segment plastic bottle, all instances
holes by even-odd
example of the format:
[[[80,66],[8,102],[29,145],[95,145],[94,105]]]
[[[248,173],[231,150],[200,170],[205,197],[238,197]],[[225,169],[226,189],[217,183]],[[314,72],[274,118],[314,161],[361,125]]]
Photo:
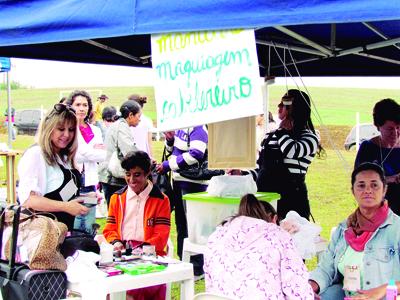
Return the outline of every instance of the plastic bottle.
[[[386,290],[386,300],[396,300],[397,296],[397,287],[395,283],[394,279],[391,279],[388,284]]]

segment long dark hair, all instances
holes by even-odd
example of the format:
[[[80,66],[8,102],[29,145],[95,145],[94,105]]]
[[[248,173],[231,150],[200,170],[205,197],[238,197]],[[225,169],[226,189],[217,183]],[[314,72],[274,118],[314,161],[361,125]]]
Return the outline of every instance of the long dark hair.
[[[291,99],[292,101],[291,110],[289,111],[291,119],[293,120],[293,132],[294,138],[299,138],[302,133],[303,129],[308,129],[316,134],[314,126],[311,119],[311,102],[308,94],[302,91],[295,89],[289,89],[282,99]],[[324,150],[319,140],[318,145],[317,155],[320,156],[326,152]]]
[[[260,201],[256,198],[254,194],[247,194],[242,197],[239,205],[239,209],[237,214],[229,219],[232,220],[240,216],[245,216],[260,219],[270,223],[272,222],[275,215],[277,215],[276,210],[272,206],[272,205],[267,202]],[[228,220],[226,220],[222,222],[223,226]]]

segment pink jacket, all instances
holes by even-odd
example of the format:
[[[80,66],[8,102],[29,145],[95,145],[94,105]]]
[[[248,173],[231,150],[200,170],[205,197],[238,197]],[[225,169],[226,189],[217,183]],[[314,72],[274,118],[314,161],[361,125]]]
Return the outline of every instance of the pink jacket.
[[[207,291],[224,295],[236,299],[314,299],[313,292],[308,282],[308,272],[301,258],[296,251],[292,239],[288,233],[276,225],[259,219],[240,216],[222,226],[217,227],[216,231],[209,237],[206,252],[204,256],[205,261],[204,266]]]

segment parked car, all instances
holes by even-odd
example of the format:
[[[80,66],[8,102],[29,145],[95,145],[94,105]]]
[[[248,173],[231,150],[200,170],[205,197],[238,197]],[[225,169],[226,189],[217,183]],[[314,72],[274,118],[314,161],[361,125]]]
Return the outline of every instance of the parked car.
[[[368,140],[376,136],[380,135],[380,132],[379,132],[374,124],[366,123],[362,124],[359,124],[359,143],[361,144],[364,140]],[[350,150],[356,143],[356,133],[357,125],[355,125],[351,130],[347,137],[345,141],[344,146],[346,150]]]
[[[18,134],[35,134],[40,123],[41,119],[42,113],[40,109],[27,109],[23,110],[17,110],[15,114],[15,122],[14,124],[17,129]],[[44,111],[43,114],[44,116]]]

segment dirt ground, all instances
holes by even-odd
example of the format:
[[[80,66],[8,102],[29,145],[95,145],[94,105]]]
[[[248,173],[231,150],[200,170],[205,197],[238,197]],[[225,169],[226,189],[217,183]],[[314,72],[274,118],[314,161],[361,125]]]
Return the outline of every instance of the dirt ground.
[[[329,140],[329,138],[333,141],[338,150],[344,150],[344,143],[346,138],[352,127],[350,126],[340,126],[328,125],[324,128],[318,127],[315,129],[319,130],[321,137],[322,146],[326,149],[333,149],[332,143]]]

